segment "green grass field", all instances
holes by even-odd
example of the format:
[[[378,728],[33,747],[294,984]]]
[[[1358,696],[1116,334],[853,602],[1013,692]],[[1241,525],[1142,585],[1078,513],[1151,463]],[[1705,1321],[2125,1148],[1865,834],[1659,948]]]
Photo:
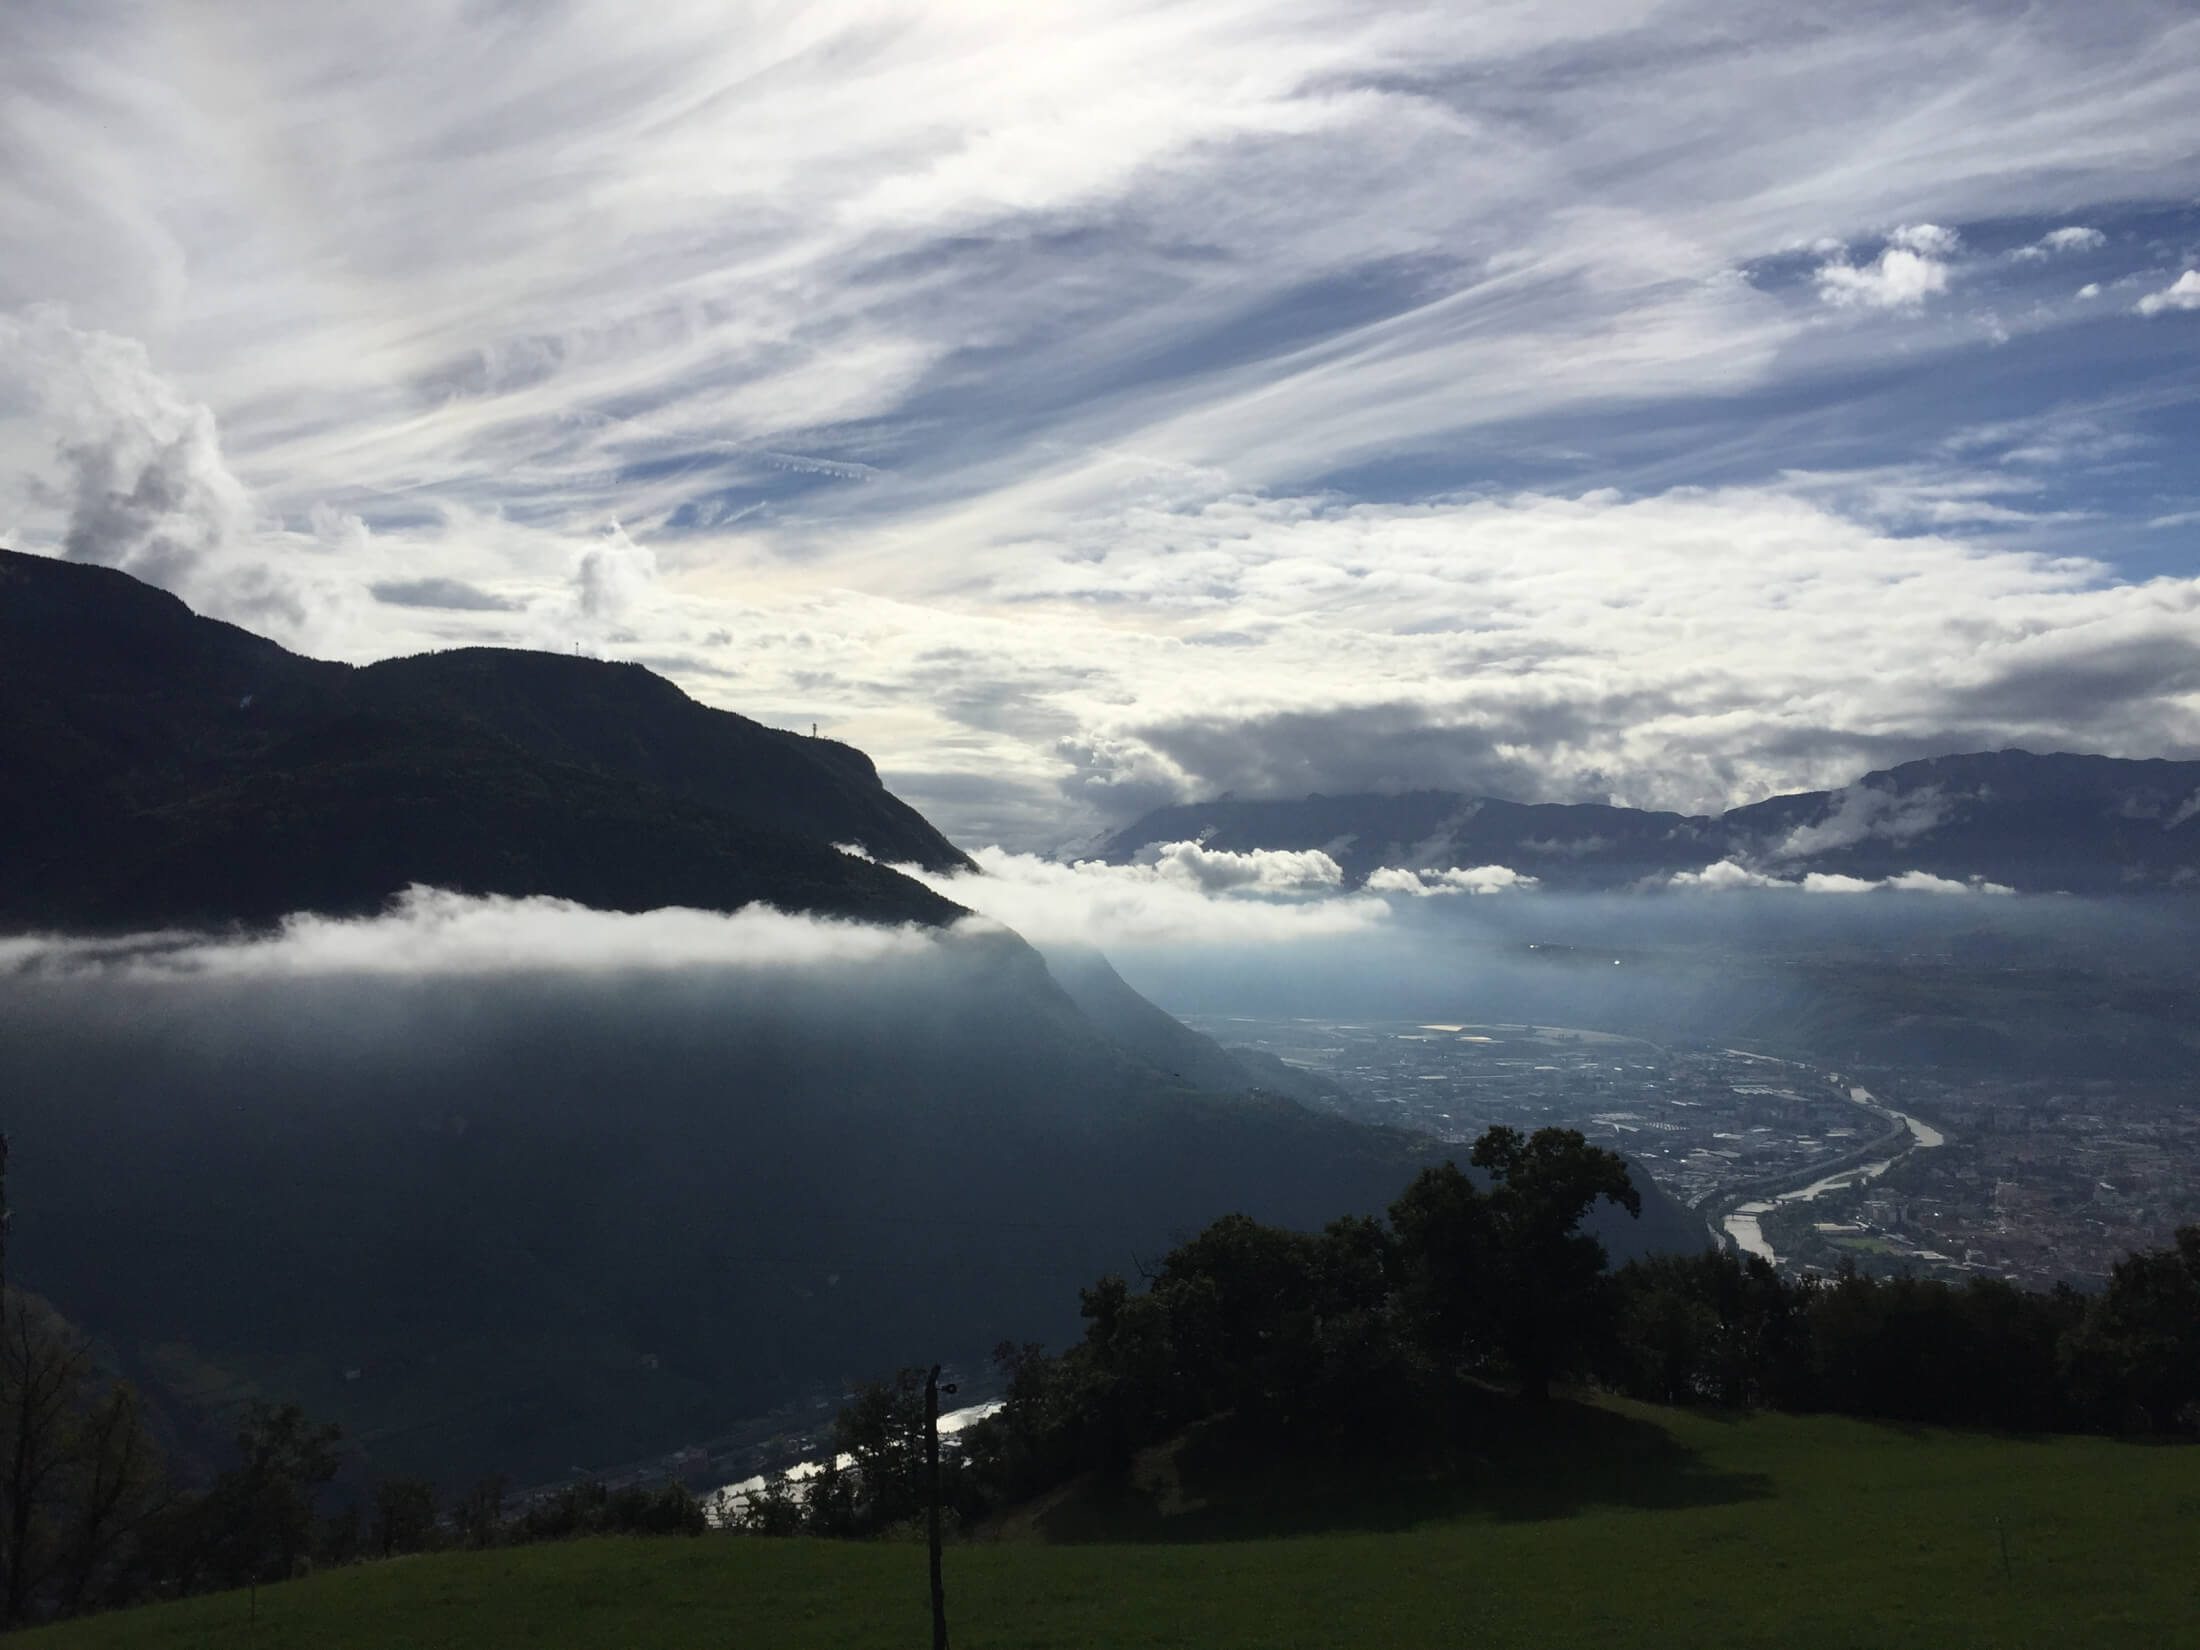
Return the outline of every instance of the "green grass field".
[[[1516,1447],[1463,1486],[1235,1484],[1225,1494],[1161,1459],[1146,1474],[1146,1491],[1103,1503],[1085,1492],[1062,1497],[947,1555],[950,1615],[957,1647],[1519,1646],[2088,1647],[2200,1645],[2200,1450],[2075,1439],[2020,1441],[1820,1418],[1714,1419],[1619,1403],[1567,1409],[1561,1438]],[[240,1593],[110,1615],[22,1635],[22,1650],[131,1650],[210,1645],[359,1650],[561,1646],[577,1650],[917,1646],[929,1643],[922,1546],[710,1538],[605,1540],[410,1559],[331,1572],[261,1591],[256,1625]]]

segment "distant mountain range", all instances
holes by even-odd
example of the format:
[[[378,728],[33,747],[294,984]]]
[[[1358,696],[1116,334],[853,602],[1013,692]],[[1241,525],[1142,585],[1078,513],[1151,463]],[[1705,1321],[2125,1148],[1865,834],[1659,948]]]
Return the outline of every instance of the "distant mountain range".
[[[1781,796],[1714,816],[1693,816],[1595,804],[1526,804],[1435,790],[1386,795],[1314,796],[1295,801],[1221,800],[1156,809],[1106,841],[1100,857],[1126,863],[1156,845],[1195,839],[1210,850],[1317,849],[1329,852],[1354,886],[1384,868],[1439,869],[1502,865],[1557,890],[1614,890],[1654,885],[1721,865],[1730,884],[1757,877],[1792,882],[1813,874],[1879,882],[1915,873],[1956,882],[1982,881],[2021,891],[2096,894],[2200,890],[2200,763],[2006,751],[1938,757],[1872,773],[1842,789]]]
[[[698,704],[646,668],[536,652],[474,648],[355,666],[303,658],[245,630],[195,615],[177,598],[110,569],[0,551],[0,924],[97,929],[268,922],[291,911],[366,914],[415,881],[474,894],[558,894],[602,909],[639,910],[674,904],[726,909],[765,899],[784,908],[890,921],[947,922],[961,910],[919,883],[834,846],[857,844],[878,860],[946,870],[969,862],[920,815],[885,789],[866,755],[832,740],[802,737]]]

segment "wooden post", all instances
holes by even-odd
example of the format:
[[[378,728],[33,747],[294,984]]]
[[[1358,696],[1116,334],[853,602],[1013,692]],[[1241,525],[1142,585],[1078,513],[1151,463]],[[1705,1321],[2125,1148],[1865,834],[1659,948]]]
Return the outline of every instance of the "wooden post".
[[[10,1149],[8,1135],[0,1132],[0,1347],[4,1347],[6,1326],[5,1307],[6,1274],[5,1269],[7,1237],[13,1215],[6,1205],[6,1179]]]
[[[933,1650],[948,1650],[948,1634],[945,1610],[942,1565],[942,1522],[939,1435],[938,1430],[940,1365],[933,1365],[928,1373],[925,1390],[927,1437],[929,1571]]]

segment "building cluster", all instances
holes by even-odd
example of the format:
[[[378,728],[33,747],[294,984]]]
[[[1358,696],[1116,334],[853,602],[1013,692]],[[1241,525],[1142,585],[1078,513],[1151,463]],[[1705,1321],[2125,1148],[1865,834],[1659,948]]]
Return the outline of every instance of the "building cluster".
[[[1674,1046],[1566,1027],[1210,1017],[1194,1023],[1225,1044],[1258,1049],[1337,1084],[1339,1111],[1466,1142],[1491,1125],[1569,1127],[1629,1157],[1669,1192],[1714,1220],[1740,1202],[1795,1193],[1763,1217],[1762,1232],[1785,1266],[2005,1277],[2029,1286],[2097,1286],[2120,1255],[2168,1242],[2178,1225],[2200,1220],[2200,1116],[2187,1085],[2168,1080],[1956,1077],[1945,1071],[1875,1067],[1837,1071],[1736,1049]],[[1925,1150],[1887,1113],[1892,1109],[1927,1123],[1940,1142]]]
[[[1909,1155],[1876,1181],[1826,1197],[1804,1211],[1784,1209],[1764,1223],[1766,1234],[1784,1258],[1822,1267],[1850,1254],[1869,1269],[1885,1270],[1909,1257],[1920,1271],[2000,1276],[2036,1289],[2063,1282],[2097,1288],[2121,1256],[2171,1242],[2177,1226],[2200,1222],[2200,1117],[2189,1083],[2147,1078],[1981,1078],[1937,1072],[1874,1071],[1857,1078],[1947,1133],[1944,1148]]]
[[[1592,1142],[1623,1152],[1683,1202],[1709,1209],[1723,1200],[1789,1184],[1843,1164],[1889,1132],[1885,1118],[1854,1102],[1828,1073],[1740,1050],[1668,1048],[1623,1036],[1564,1027],[1215,1018],[1192,1022],[1224,1043],[1256,1048],[1335,1082],[1348,1098],[1338,1105],[1355,1116],[1465,1142],[1497,1123],[1527,1130],[1554,1125],[1580,1129]]]

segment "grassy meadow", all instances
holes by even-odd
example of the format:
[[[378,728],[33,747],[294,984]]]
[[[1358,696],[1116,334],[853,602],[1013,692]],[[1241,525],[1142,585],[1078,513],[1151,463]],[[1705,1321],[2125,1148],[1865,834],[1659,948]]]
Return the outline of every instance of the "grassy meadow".
[[[1714,1418],[1618,1402],[1561,1406],[1541,1436],[1496,1443],[1477,1467],[1446,1484],[1299,1473],[1264,1483],[1201,1471],[1194,1446],[1147,1457],[1129,1489],[1107,1496],[1076,1486],[952,1547],[947,1556],[950,1620],[958,1650],[1090,1646],[1274,1647],[1451,1646],[1837,1647],[2176,1646],[2200,1645],[2200,1449],[2081,1438],[2019,1440],[1811,1417]],[[713,1535],[697,1539],[608,1539],[406,1559],[348,1568],[261,1590],[254,1623],[246,1595],[224,1593],[21,1634],[21,1650],[172,1650],[217,1644],[307,1650],[484,1650],[525,1645],[590,1650],[844,1650],[929,1643],[924,1554],[914,1541],[855,1544]]]

